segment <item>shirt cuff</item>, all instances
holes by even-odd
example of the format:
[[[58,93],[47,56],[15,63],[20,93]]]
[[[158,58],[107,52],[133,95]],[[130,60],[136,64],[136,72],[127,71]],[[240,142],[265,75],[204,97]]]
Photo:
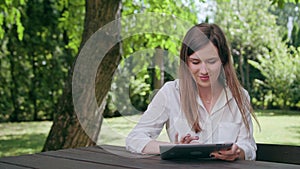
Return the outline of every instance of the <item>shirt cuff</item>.
[[[126,145],[127,145],[126,148],[128,151],[135,153],[138,153],[142,154],[142,152],[146,145],[152,140],[151,138],[135,139],[134,140],[129,138],[128,140],[127,138]]]
[[[245,160],[255,160],[256,158],[256,150],[252,150],[251,148],[246,145],[240,144],[237,143],[237,146],[244,151],[245,156]]]

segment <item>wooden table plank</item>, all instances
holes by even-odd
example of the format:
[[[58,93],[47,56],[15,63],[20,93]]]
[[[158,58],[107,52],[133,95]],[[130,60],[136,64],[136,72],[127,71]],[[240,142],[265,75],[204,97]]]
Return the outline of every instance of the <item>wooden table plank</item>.
[[[31,167],[20,166],[15,164],[9,164],[1,162],[0,163],[0,169],[35,169]]]
[[[86,147],[78,148],[79,150],[95,152],[96,153],[102,153],[115,154],[119,156],[131,158],[142,158],[153,159],[157,160],[157,158],[155,158],[160,156],[158,155],[146,155],[131,153],[126,150],[125,147],[115,146],[107,145],[104,145],[100,146]]]
[[[62,151],[49,152],[44,155],[60,158],[64,158],[76,160],[80,160],[79,159],[95,163],[121,167],[128,168],[126,167],[133,168],[148,168],[150,165],[153,169],[157,168],[159,169],[162,168],[168,168],[173,167],[173,165],[168,163],[162,164],[159,163],[160,159],[157,158],[153,159],[148,159],[148,158],[142,161],[141,160],[140,158],[130,158],[107,152],[102,149],[96,148],[98,152],[83,150],[83,149],[61,150]]]
[[[40,154],[26,155],[14,157],[5,157],[0,159],[0,162],[8,164],[24,165],[22,166],[29,167],[43,169],[86,169],[84,168],[92,169],[96,169],[103,168],[112,169],[125,168],[123,167],[122,167],[107,165],[100,163],[95,163],[87,161],[81,160],[75,160],[55,157],[44,155],[42,154],[46,154],[48,153],[44,153]]]

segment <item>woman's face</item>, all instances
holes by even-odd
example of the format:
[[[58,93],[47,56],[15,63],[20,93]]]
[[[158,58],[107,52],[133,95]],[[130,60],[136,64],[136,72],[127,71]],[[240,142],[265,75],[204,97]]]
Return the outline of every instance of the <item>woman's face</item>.
[[[218,54],[217,49],[214,45],[210,44],[209,44],[194,53],[190,56],[189,57],[187,62],[188,66],[194,77],[195,78],[199,88],[206,88],[211,87],[219,83],[218,78],[219,77],[222,66],[222,64]]]

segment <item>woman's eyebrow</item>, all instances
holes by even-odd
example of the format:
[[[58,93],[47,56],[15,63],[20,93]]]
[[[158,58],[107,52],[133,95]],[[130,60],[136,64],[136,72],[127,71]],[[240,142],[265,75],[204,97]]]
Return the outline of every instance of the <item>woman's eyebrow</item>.
[[[219,58],[216,57],[211,58],[205,59],[208,60],[215,60]]]
[[[202,60],[199,58],[189,58],[189,60]]]
[[[189,57],[189,59],[193,60],[191,59],[196,60],[211,60],[218,59],[218,56],[209,56],[211,57],[204,59],[205,58],[201,58],[201,56],[192,56],[194,57]]]

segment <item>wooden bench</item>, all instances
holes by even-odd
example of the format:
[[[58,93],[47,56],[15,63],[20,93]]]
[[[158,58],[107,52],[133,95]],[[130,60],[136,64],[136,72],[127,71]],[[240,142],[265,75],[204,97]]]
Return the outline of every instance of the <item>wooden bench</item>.
[[[257,146],[257,156],[256,160],[259,161],[279,162],[280,163],[300,164],[300,146],[283,145],[273,144],[264,144],[258,143]]]

